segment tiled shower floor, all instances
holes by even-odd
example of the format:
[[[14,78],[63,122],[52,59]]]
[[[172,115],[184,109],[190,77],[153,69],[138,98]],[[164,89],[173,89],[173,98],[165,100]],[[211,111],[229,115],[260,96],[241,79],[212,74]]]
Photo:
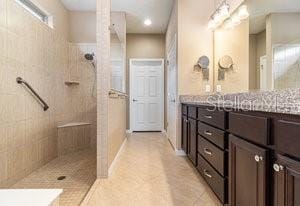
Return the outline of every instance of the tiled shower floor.
[[[34,172],[11,187],[11,188],[16,189],[47,189],[49,188],[54,189],[58,188],[64,190],[63,194],[60,197],[60,206],[75,206],[79,205],[85,196],[96,179],[96,151],[90,150],[83,150],[78,152],[66,155],[55,159],[49,163]],[[60,181],[56,179],[61,176],[66,176],[66,179]]]

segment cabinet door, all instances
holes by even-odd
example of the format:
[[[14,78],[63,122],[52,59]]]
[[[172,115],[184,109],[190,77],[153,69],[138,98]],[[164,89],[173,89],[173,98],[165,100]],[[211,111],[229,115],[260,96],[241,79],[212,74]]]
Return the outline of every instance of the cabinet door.
[[[277,206],[300,206],[300,162],[291,159],[280,155],[278,155],[277,158],[277,162],[273,165],[274,173],[274,205]]]
[[[191,160],[194,165],[197,165],[197,121],[192,119],[189,119],[188,121],[189,125],[188,136],[188,156],[190,160]]]
[[[186,155],[188,151],[187,147],[188,143],[188,120],[186,116],[182,116],[182,149],[185,151]]]
[[[268,205],[267,200],[266,193],[266,189],[267,157],[267,150],[264,149],[247,142],[232,135],[230,135],[229,140],[229,200],[231,206],[261,206]]]

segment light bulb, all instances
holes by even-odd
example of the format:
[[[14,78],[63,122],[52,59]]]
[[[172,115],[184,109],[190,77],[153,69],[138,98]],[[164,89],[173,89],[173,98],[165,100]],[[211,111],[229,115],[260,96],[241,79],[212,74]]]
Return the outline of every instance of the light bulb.
[[[234,27],[233,22],[232,24],[232,19],[231,18],[227,19],[224,23],[224,29],[229,30],[229,29],[233,29]]]
[[[240,7],[238,11],[238,15],[241,21],[242,20],[243,20],[249,17],[249,13],[247,9],[247,7],[248,6],[244,5]]]
[[[221,19],[224,20],[228,18],[230,16],[229,9],[230,8],[228,4],[223,4],[220,8],[218,12]]]
[[[144,23],[146,26],[150,26],[152,23],[151,19],[146,19],[144,22]]]
[[[241,22],[239,15],[236,13],[232,16],[231,21],[232,25],[235,26],[239,25]]]
[[[211,30],[215,30],[217,26],[215,21],[212,19],[211,19],[208,24],[208,29]]]

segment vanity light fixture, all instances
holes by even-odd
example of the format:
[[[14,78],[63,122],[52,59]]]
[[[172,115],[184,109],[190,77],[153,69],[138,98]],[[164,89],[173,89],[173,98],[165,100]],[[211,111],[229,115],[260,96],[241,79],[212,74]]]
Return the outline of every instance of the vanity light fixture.
[[[227,29],[231,29],[240,24],[241,22],[249,17],[249,13],[246,5],[243,5],[238,8],[237,11],[232,14],[230,18],[229,8],[230,10],[230,8],[228,4],[224,1],[221,7],[220,6],[212,16],[209,22],[208,27],[210,30],[214,30],[217,29],[224,21],[224,28]],[[228,12],[225,11],[227,10]]]
[[[231,17],[225,21],[224,28],[227,29],[232,29],[236,26],[238,26],[241,22],[249,17],[249,13],[246,5],[242,5],[242,6],[238,8],[238,10],[234,13],[233,13]]]
[[[221,4],[215,11],[211,17],[208,24],[208,27],[210,30],[214,30],[222,24],[224,20],[228,18],[230,16],[229,9],[230,11],[230,7],[226,0],[224,0]]]
[[[149,19],[145,19],[144,24],[144,25],[149,26],[153,23],[152,22],[151,19],[147,18]]]
[[[249,17],[249,13],[246,5],[242,5],[239,9],[238,11],[238,15],[241,21],[242,20],[247,19]]]

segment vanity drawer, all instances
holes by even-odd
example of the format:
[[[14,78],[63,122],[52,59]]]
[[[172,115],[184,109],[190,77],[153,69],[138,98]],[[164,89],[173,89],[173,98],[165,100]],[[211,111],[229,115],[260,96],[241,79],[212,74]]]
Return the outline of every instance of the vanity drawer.
[[[188,106],[186,105],[182,105],[182,114],[187,116],[188,114]]]
[[[197,119],[197,107],[193,106],[188,106],[188,117],[195,119]]]
[[[249,140],[263,145],[268,145],[269,141],[269,119],[265,117],[263,117],[255,116],[231,112],[233,113],[229,113],[229,129],[230,133],[231,133]]]
[[[275,130],[274,134],[275,140],[275,145],[278,150],[287,154],[295,157],[300,158],[300,122],[296,122],[281,120],[277,120],[275,123]]]
[[[224,160],[225,152],[217,147],[213,145],[213,144],[203,138],[199,136],[198,141],[198,152],[215,168],[223,177],[224,175]]]
[[[198,133],[202,136],[204,137],[218,146],[223,149],[225,148],[225,133],[224,131],[213,127],[208,125],[201,122],[198,122]]]
[[[210,186],[214,192],[221,201],[223,203],[227,202],[226,201],[225,196],[225,188],[226,180],[222,177],[207,163],[205,159],[201,157],[202,156],[198,154],[198,164],[197,169]]]
[[[223,111],[215,110],[208,108],[198,108],[198,119],[201,121],[217,127],[223,129],[225,129],[225,112]]]

